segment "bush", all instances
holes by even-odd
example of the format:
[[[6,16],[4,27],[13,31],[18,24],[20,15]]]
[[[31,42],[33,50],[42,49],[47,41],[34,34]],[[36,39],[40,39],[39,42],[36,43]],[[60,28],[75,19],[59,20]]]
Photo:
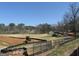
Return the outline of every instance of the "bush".
[[[52,37],[58,37],[58,35],[54,33],[53,35],[52,33]]]

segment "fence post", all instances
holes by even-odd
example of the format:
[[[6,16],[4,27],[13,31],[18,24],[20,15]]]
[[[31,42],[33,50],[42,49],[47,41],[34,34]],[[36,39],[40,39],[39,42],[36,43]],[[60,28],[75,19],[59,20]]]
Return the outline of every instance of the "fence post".
[[[45,50],[48,50],[48,42],[46,40],[45,45]]]
[[[50,40],[51,50],[52,48],[52,42]]]

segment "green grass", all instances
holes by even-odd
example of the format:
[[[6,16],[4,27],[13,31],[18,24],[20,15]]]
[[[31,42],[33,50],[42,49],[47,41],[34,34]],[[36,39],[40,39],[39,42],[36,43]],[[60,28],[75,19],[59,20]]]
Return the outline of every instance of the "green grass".
[[[74,40],[70,42],[66,43],[61,46],[57,47],[51,50],[53,51],[49,54],[47,55],[56,56],[62,56],[70,54],[72,50],[73,51],[75,47],[76,49],[79,45],[79,39],[75,39],[77,40]]]

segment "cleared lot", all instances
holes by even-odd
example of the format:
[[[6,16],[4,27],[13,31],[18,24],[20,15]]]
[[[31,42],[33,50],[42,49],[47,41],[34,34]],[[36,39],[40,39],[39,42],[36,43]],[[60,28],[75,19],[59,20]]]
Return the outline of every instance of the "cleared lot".
[[[10,45],[14,45],[22,43],[26,40],[24,39],[13,38],[5,36],[0,36],[0,43],[3,42],[10,46]]]

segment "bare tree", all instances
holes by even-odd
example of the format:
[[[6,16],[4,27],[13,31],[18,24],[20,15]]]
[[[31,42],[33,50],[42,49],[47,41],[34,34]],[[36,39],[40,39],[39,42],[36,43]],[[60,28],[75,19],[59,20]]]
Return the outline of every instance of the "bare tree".
[[[74,3],[70,5],[70,9],[72,22],[73,24],[73,30],[76,38],[76,21],[79,14],[79,6],[76,5],[78,4]]]
[[[67,12],[64,16],[64,21],[63,19],[64,22],[62,23],[66,25],[64,26],[66,31],[71,30],[73,33],[74,31],[75,37],[76,35],[76,25],[77,19],[79,15],[79,6],[77,6],[77,3],[72,3],[70,6],[69,12]]]

